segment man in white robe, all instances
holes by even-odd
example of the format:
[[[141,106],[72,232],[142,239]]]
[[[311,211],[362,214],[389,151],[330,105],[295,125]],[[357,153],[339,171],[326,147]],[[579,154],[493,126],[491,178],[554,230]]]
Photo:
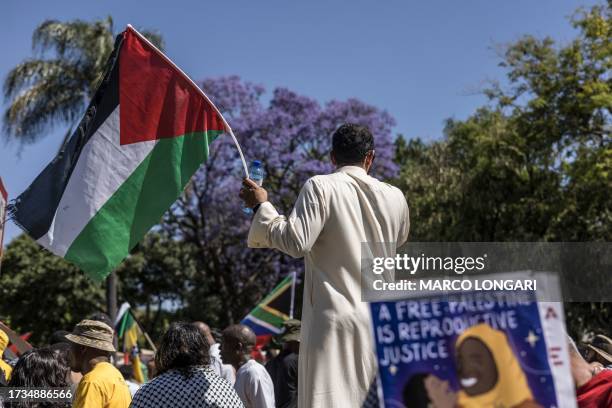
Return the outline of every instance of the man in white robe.
[[[333,134],[331,160],[337,168],[333,174],[312,177],[304,185],[289,217],[281,216],[267,199],[267,191],[246,178],[240,195],[247,205],[253,208],[254,214],[248,238],[248,246],[254,248],[275,248],[293,257],[305,257],[305,285],[303,299],[301,341],[298,374],[298,404],[299,408],[361,407],[371,400],[377,368],[371,329],[371,321],[368,304],[361,301],[361,254],[362,242],[403,244],[408,239],[409,223],[409,210],[402,191],[367,175],[375,157],[373,136],[368,129],[359,125],[345,124]]]

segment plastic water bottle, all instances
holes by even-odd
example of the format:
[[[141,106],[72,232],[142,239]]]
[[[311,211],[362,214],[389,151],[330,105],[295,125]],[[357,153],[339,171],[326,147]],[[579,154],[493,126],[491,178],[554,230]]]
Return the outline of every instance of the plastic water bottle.
[[[249,176],[251,180],[252,180],[260,186],[262,186],[265,173],[262,162],[259,160],[253,160],[249,168]],[[248,215],[254,214],[253,213],[252,209],[247,207],[243,207],[243,212]]]

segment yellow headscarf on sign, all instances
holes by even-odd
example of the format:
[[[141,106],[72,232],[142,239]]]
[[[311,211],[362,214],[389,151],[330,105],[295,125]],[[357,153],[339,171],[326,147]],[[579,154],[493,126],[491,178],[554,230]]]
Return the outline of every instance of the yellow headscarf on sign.
[[[2,330],[0,330],[0,368],[4,373],[5,379],[8,381],[10,378],[12,371],[12,367],[2,359],[3,354],[5,350],[8,345],[9,341],[8,335]]]
[[[484,343],[493,357],[498,374],[496,383],[493,388],[479,395],[470,396],[462,389],[459,393],[458,405],[463,408],[492,407],[513,407],[529,400],[533,401],[533,396],[524,373],[508,342],[507,338],[504,332],[494,329],[486,324],[482,323],[469,328],[458,337],[455,347],[456,353],[464,341],[470,338],[474,338]]]

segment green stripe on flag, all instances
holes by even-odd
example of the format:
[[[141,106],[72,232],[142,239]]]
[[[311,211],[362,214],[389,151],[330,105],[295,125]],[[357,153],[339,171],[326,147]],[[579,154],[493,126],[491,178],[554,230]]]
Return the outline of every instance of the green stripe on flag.
[[[178,137],[160,139],[150,153],[109,199],[88,223],[68,249],[65,258],[76,264],[94,280],[101,281],[122,261],[152,226],[159,222],[161,216],[181,194],[193,174],[208,157],[209,145],[223,131],[209,131],[189,134]]]
[[[131,328],[135,323],[135,321],[129,310],[127,310],[124,314],[120,323],[120,326],[118,332],[118,338],[122,338],[125,332]]]
[[[263,309],[257,307],[248,314],[272,325],[280,328],[285,320],[281,317],[274,314],[270,313]]]

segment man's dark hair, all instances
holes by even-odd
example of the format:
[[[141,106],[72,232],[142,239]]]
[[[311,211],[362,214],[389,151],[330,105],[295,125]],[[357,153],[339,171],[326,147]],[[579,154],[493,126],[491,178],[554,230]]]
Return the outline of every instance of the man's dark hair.
[[[374,143],[373,136],[367,127],[355,124],[348,123],[341,126],[335,131],[332,137],[332,150],[335,156],[338,165],[344,165],[359,164],[363,162],[368,152],[374,149]]]
[[[68,343],[69,345],[70,341],[66,338],[66,335],[70,333],[69,332],[65,330],[58,330],[54,332],[53,332],[49,340],[49,344],[52,345],[60,343]]]
[[[109,316],[106,314],[102,312],[96,312],[88,319],[91,320],[98,321],[107,324],[112,330],[113,328],[113,324]]]
[[[68,381],[70,369],[61,359],[58,359],[56,354],[53,350],[46,348],[41,349],[33,349],[23,354],[19,359],[12,373],[11,378],[8,384],[9,387],[40,387],[44,388],[59,387],[65,388],[70,385]],[[41,404],[41,406],[70,407],[70,403],[59,403]],[[10,407],[17,406],[21,406],[19,404],[9,405]],[[37,406],[39,405],[33,404],[27,406]]]
[[[125,380],[132,380],[133,378],[133,366],[130,364],[124,364],[118,368],[120,372]]]
[[[188,376],[192,368],[210,364],[210,356],[209,352],[210,346],[205,338],[197,327],[190,323],[184,322],[178,322],[172,324],[168,330],[163,336],[158,350],[155,357],[155,362],[159,375],[171,369],[178,369],[183,375]]]

